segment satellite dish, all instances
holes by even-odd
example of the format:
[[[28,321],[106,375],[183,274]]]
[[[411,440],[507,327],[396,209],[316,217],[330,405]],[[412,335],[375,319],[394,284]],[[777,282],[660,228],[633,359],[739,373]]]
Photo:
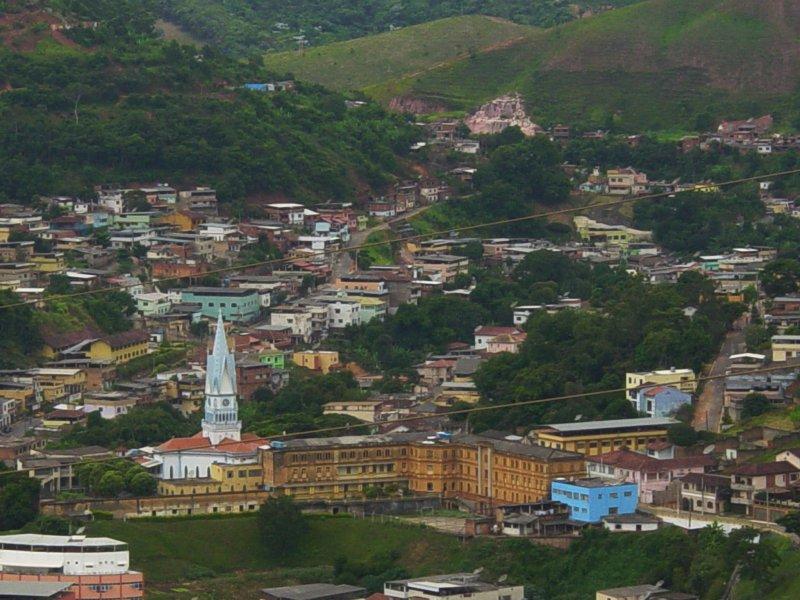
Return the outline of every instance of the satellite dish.
[[[582,414],[579,414],[575,416],[574,421],[576,422],[582,420],[583,416]]]
[[[481,567],[476,568],[473,572],[474,575],[480,574],[484,569],[485,568],[481,566]]]
[[[85,527],[83,526],[79,528],[78,528],[76,532],[76,535],[81,535],[85,533]]]
[[[502,574],[498,579],[497,583],[503,583],[508,580],[508,575],[506,574]]]

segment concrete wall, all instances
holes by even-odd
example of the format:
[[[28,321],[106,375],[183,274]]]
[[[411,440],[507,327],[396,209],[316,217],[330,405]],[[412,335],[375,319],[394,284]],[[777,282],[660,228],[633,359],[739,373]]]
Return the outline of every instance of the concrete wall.
[[[147,517],[163,517],[254,512],[270,496],[270,492],[255,491],[173,496],[163,496],[128,499],[93,499],[62,501],[44,501],[41,505],[41,513],[62,516],[71,516],[96,512],[111,513],[115,519]],[[350,513],[357,516],[411,514],[426,510],[441,509],[442,503],[440,496],[413,496],[415,497],[365,500],[298,502],[304,511],[311,511],[331,513]]]

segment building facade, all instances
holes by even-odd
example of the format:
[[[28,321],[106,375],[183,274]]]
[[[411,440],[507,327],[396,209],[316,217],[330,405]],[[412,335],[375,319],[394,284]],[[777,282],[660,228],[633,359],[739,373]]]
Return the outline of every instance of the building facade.
[[[55,582],[72,584],[69,590],[78,600],[100,598],[137,600],[144,597],[144,580],[142,574],[129,569],[129,552],[126,544],[109,538],[88,538],[84,536],[58,536],[33,534],[0,535],[0,582]]]
[[[572,481],[562,480],[554,480],[551,487],[551,500],[563,503],[570,507],[570,516],[573,520],[591,523],[599,523],[605,516],[631,514],[635,512],[638,498],[638,489],[636,483],[610,481],[597,478],[586,478]]]
[[[648,444],[667,441],[668,428],[677,422],[672,418],[642,418],[551,424],[537,429],[531,432],[534,443],[546,447],[593,456],[624,448],[645,452]]]

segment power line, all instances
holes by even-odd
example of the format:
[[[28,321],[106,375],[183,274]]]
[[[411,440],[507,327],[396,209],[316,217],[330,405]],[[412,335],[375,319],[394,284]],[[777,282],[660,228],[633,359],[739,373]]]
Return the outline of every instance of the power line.
[[[446,411],[435,415],[425,415],[402,418],[385,423],[392,425],[435,419],[457,415],[461,415],[520,407],[559,401],[579,400],[617,393],[627,393],[653,387],[651,382],[630,388],[624,387],[548,397],[492,405],[474,406],[469,408]],[[792,365],[778,365],[738,371],[734,374],[726,374],[702,376],[691,379],[658,384],[659,385],[678,385],[682,383],[696,383],[724,379],[728,377],[760,374],[799,368],[800,364]],[[372,426],[376,423],[362,423],[340,426],[335,426],[281,434],[272,436],[264,436],[269,440],[283,440],[300,436],[314,435],[324,433],[351,432],[355,429]],[[118,459],[118,456],[109,458],[81,461],[75,465],[82,465],[107,462]]]
[[[383,240],[309,254],[309,259],[335,255],[388,245],[400,241],[404,242],[421,240],[431,237],[534,220],[589,210],[618,206],[634,202],[653,200],[696,191],[696,189],[664,192],[640,196],[632,196],[581,207],[571,207],[536,213],[513,218],[498,220],[442,230],[405,237],[400,240]],[[193,275],[174,276],[152,280],[153,284],[196,278],[234,271],[239,271],[256,267],[292,263],[298,258],[284,257],[245,264],[219,268]],[[104,293],[114,291],[124,291],[134,286],[119,285],[65,294],[56,294],[37,299],[28,300],[0,305],[0,310],[15,307]],[[800,174],[800,169],[794,169],[730,180],[718,183],[700,184],[700,188],[727,187],[760,180]],[[395,220],[402,221],[403,217]]]
[[[625,387],[541,398],[496,404],[479,406],[442,412],[438,414],[403,418],[385,423],[391,425],[430,419],[512,408],[561,401],[576,400],[618,393],[628,393],[654,387],[654,383],[643,383],[645,384],[629,388]],[[800,365],[774,365],[774,366],[738,371],[734,374],[710,375],[657,384],[666,386],[711,381],[730,377],[768,373],[796,368]],[[329,427],[299,432],[287,433],[277,436],[265,436],[270,439],[281,439],[312,434],[351,430],[356,427],[370,426],[370,423]]]

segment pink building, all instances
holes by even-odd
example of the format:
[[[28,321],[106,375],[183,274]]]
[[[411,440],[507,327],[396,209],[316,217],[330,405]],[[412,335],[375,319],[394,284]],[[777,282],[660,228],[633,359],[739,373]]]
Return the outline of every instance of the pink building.
[[[639,503],[653,503],[654,493],[665,491],[670,482],[691,473],[704,473],[716,464],[715,458],[707,455],[694,456],[661,460],[623,448],[624,449],[586,458],[588,477],[599,477],[637,483],[639,487]]]

